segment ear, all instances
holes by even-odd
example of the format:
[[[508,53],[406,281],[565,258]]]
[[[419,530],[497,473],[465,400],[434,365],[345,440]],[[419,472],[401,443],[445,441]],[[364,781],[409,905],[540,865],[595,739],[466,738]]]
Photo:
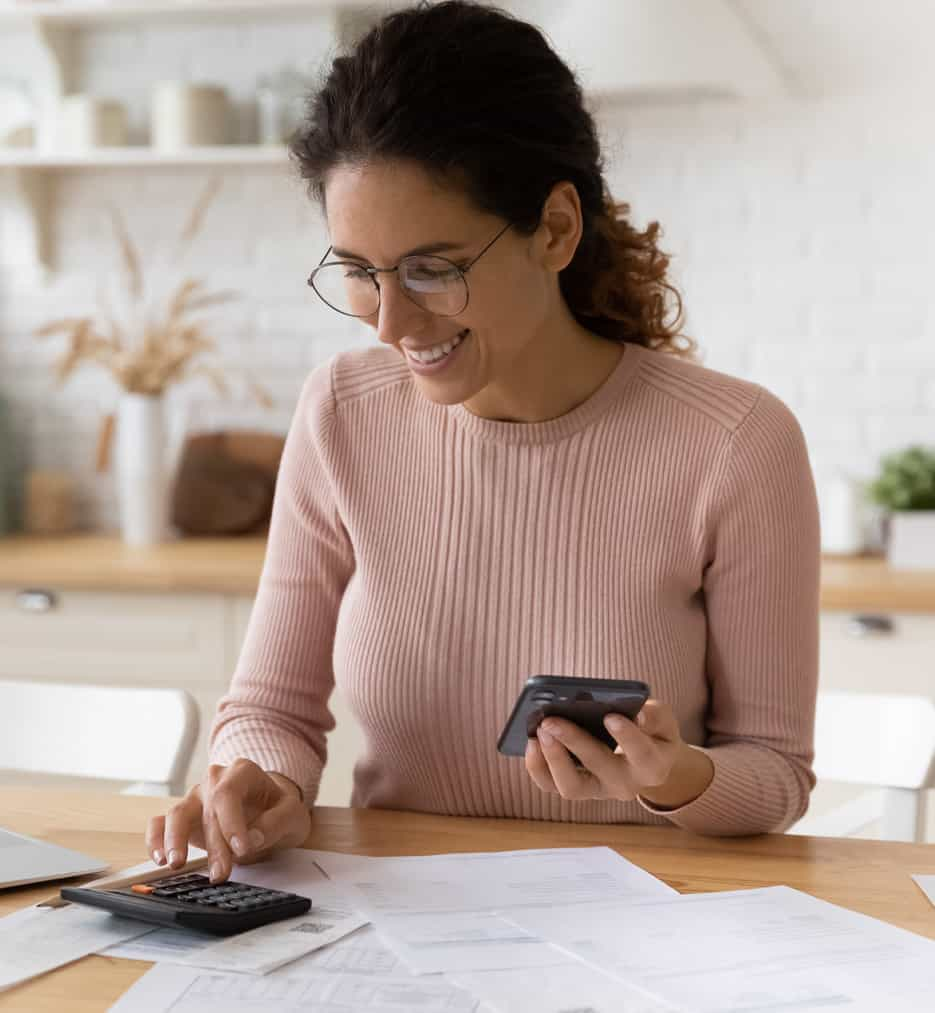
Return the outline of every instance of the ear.
[[[563,181],[555,184],[544,202],[537,239],[539,248],[539,259],[543,266],[557,273],[567,267],[573,258],[582,235],[583,223],[580,200],[576,187],[570,181]]]

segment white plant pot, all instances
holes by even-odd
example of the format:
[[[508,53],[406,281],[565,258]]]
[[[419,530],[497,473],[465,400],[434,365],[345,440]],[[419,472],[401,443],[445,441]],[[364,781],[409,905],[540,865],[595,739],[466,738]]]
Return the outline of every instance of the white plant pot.
[[[115,464],[121,535],[126,544],[137,546],[154,545],[166,539],[168,530],[168,489],[165,418],[163,398],[156,396],[127,393],[121,396],[118,407]]]
[[[927,511],[895,511],[889,515],[889,529],[887,555],[889,565],[895,569],[935,569],[935,510]]]

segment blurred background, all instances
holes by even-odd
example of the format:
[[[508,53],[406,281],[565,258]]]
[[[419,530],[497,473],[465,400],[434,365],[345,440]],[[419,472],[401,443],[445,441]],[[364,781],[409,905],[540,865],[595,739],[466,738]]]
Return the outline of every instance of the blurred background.
[[[329,244],[323,224],[288,163],[283,143],[300,114],[302,97],[336,50],[394,4],[272,0],[73,0],[0,0],[0,490],[0,592],[0,677],[183,686],[195,694],[205,718],[231,673],[262,558],[263,527],[281,439],[307,371],[340,350],[374,342],[365,328],[324,308],[304,281]],[[935,142],[932,45],[935,5],[919,0],[515,0],[500,5],[540,25],[579,75],[603,135],[609,184],[640,226],[657,219],[705,366],[762,383],[789,404],[805,432],[821,500],[824,550],[822,680],[828,690],[935,695],[935,464],[926,449],[935,443]],[[124,350],[145,339],[148,305],[153,350],[162,338],[176,351],[173,362],[132,363]],[[352,736],[336,753],[334,798],[343,799],[355,744]],[[169,499],[169,528],[151,510],[160,487]],[[861,805],[856,790],[833,794],[828,803]]]

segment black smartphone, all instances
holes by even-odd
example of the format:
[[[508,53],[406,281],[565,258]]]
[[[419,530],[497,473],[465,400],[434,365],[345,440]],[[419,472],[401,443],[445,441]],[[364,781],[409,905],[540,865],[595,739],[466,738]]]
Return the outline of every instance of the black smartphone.
[[[534,737],[539,724],[547,716],[561,717],[574,723],[611,748],[616,748],[616,742],[604,726],[603,719],[607,714],[615,713],[634,719],[649,696],[649,686],[644,682],[633,680],[538,675],[528,678],[498,741],[498,751],[507,756],[524,756],[529,737]]]

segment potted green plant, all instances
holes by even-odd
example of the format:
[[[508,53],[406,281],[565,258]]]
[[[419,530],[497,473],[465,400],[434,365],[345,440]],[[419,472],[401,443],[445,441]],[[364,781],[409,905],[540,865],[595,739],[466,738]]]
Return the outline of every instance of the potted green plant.
[[[904,450],[886,455],[882,458],[879,476],[868,486],[868,497],[888,511],[887,555],[889,563],[896,569],[935,569],[935,448],[912,446]]]

